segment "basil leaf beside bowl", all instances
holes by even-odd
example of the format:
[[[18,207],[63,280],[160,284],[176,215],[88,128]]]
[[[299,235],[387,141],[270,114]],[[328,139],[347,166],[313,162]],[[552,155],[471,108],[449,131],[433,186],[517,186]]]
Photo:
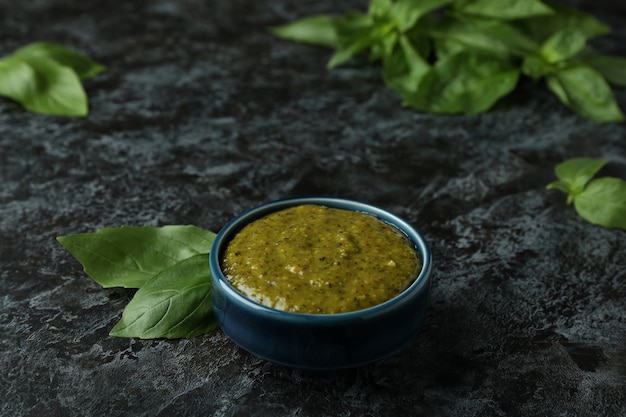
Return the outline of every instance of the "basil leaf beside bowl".
[[[175,264],[157,274],[137,291],[123,312],[121,320],[116,324],[110,332],[110,336],[123,337],[136,337],[144,339],[163,338],[173,339],[182,338],[190,338],[204,334],[216,329],[218,325],[213,315],[211,299],[211,284],[208,254],[201,254],[190,257]]]
[[[103,287],[116,287],[139,288],[155,275],[185,259],[198,254],[209,253],[216,234],[190,225],[171,225],[162,227],[138,226],[124,226],[116,228],[103,228],[93,233],[75,234],[57,237],[57,240],[82,264],[86,274]]]

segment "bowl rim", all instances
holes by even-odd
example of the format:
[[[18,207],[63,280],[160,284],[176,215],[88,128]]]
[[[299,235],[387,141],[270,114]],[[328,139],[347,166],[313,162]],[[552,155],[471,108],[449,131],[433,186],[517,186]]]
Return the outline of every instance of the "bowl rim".
[[[321,323],[333,323],[376,316],[409,302],[414,294],[420,294],[426,286],[430,286],[430,279],[432,272],[432,256],[429,245],[421,233],[407,221],[388,211],[377,206],[359,201],[336,197],[325,197],[310,196],[286,198],[263,203],[241,213],[228,222],[216,235],[209,254],[209,262],[213,284],[219,285],[224,294],[241,307],[259,314],[286,321],[304,323],[313,321]],[[287,208],[305,204],[318,205],[361,212],[373,215],[379,219],[391,224],[401,230],[415,246],[421,257],[422,266],[417,276],[407,288],[392,298],[376,305],[363,309],[340,313],[332,313],[326,314],[293,312],[281,310],[261,304],[247,297],[238,291],[228,280],[223,273],[221,267],[221,256],[228,243],[237,232],[247,224],[265,215]]]

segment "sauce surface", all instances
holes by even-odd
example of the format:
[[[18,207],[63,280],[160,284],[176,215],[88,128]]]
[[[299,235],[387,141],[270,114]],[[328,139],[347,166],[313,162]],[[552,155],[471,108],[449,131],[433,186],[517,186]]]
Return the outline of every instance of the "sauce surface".
[[[267,215],[248,224],[237,233],[226,248],[222,264],[224,274],[231,284],[248,298],[270,307],[292,312],[322,314],[341,313],[363,309],[379,304],[396,296],[412,283],[421,269],[421,263],[416,250],[407,237],[396,228],[369,214],[317,205],[302,205],[289,208]]]

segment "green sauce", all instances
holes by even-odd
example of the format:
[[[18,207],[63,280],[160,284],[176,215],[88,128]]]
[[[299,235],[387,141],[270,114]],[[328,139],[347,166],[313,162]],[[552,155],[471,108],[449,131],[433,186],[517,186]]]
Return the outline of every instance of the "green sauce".
[[[421,268],[421,262],[415,249],[406,236],[396,228],[369,214],[317,205],[301,205],[276,212],[251,222],[239,231],[228,245],[223,258],[222,269],[229,282],[245,296],[269,307],[292,312],[325,314],[349,312],[374,306],[392,298],[407,288],[415,279]]]

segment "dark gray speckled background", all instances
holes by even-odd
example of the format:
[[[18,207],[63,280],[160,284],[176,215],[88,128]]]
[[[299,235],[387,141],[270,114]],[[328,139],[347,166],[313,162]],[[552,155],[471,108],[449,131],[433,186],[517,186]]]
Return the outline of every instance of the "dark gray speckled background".
[[[555,164],[573,155],[610,158],[602,174],[626,177],[626,129],[624,124],[594,124],[563,108],[543,86],[526,82],[487,114],[476,116],[434,116],[400,108],[400,99],[381,84],[378,70],[357,61],[329,73],[324,67],[329,51],[281,41],[266,33],[266,26],[317,13],[340,13],[367,2],[237,0],[233,1],[165,0],[154,1],[0,0],[0,56],[31,41],[48,40],[71,46],[108,65],[108,72],[86,83],[92,113],[86,118],[70,119],[29,114],[12,102],[0,100],[0,416],[21,416],[481,416],[625,417],[626,413],[626,232],[599,228],[580,220],[558,192],[545,190]],[[214,231],[241,211],[268,200],[311,193],[358,199],[385,207],[415,224],[431,243],[435,261],[432,306],[422,332],[400,353],[384,361],[356,369],[318,373],[288,369],[259,360],[236,347],[220,331],[196,339],[175,341],[110,338],[108,334],[132,294],[122,289],[104,290],[84,275],[79,264],[54,240],[57,235],[92,231],[104,226],[192,224]],[[572,2],[612,25],[615,31],[597,44],[605,52],[626,55],[626,7],[617,1]],[[616,93],[621,106],[626,107],[626,90]]]

